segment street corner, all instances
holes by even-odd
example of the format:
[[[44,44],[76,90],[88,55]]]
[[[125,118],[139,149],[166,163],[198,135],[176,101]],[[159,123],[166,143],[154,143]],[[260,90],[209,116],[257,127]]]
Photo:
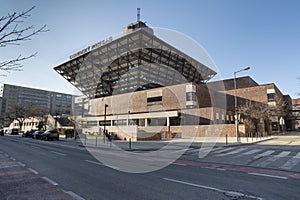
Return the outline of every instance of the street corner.
[[[0,151],[0,200],[11,199],[54,199],[69,200],[73,200],[74,198],[55,185],[52,184],[48,181],[39,176],[38,173],[31,169],[31,170],[25,167],[25,164],[19,162],[14,158]]]

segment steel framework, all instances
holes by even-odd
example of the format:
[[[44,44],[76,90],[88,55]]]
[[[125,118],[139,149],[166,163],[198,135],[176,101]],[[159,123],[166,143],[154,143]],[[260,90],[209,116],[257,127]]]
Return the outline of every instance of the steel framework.
[[[177,84],[188,82],[194,82],[199,84],[204,83],[214,76],[216,72],[170,45],[157,37],[144,28],[140,28],[130,33],[126,34],[121,37],[116,39],[111,42],[71,60],[60,65],[54,68],[57,72],[81,91],[90,98],[98,98],[118,94]]]

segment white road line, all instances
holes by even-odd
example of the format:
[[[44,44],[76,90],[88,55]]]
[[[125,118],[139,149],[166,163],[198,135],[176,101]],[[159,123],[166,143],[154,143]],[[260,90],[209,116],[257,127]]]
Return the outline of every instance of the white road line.
[[[244,153],[241,154],[243,155],[251,155],[260,151],[263,151],[260,149],[254,149],[249,151],[248,151]]]
[[[10,157],[11,160],[16,161],[16,159],[12,157]]]
[[[244,198],[246,198],[262,200],[262,198],[250,195],[248,195],[236,192],[228,191],[217,188],[212,187],[203,185],[196,184],[188,182],[186,182],[178,180],[166,178],[162,178],[167,181],[183,184],[186,185],[200,188],[214,191],[221,193],[233,193]]]
[[[213,152],[224,148],[220,147],[215,148],[211,147],[201,147],[199,148],[188,151],[190,152],[194,152],[198,151],[205,152]]]
[[[62,153],[54,151],[49,151],[55,154],[63,156],[67,156],[67,154]]]
[[[85,199],[75,193],[71,191],[69,191],[65,192],[74,198],[74,199],[79,200],[85,200]]]
[[[237,147],[228,147],[230,148],[221,149],[223,150],[214,151],[214,153],[224,153],[224,152],[232,150],[236,148]]]
[[[27,169],[35,174],[39,174],[40,173],[35,170],[31,168],[27,168]]]
[[[252,158],[257,159],[263,157],[268,156],[275,152],[276,151],[270,150],[264,152],[260,154],[259,154]]]
[[[30,146],[33,148],[41,150],[41,148],[36,146]]]
[[[293,168],[295,166],[300,162],[300,151],[298,154],[290,159],[280,167],[282,169],[289,170]]]
[[[120,168],[113,166],[109,165],[105,165],[105,164],[93,161],[87,160],[84,161],[94,164],[96,164],[102,166],[106,166],[114,169],[119,170]]]
[[[218,156],[225,156],[229,155],[236,154],[243,151],[247,149],[248,148],[238,148],[238,149],[231,151],[228,152],[223,154],[219,154]]]
[[[283,179],[288,179],[288,177],[280,176],[271,175],[267,174],[255,173],[247,173],[251,175],[261,176],[274,178]]]
[[[89,160],[84,160],[87,162],[99,165],[103,166],[105,164],[102,164],[102,163]]]
[[[26,166],[25,164],[21,162],[17,162],[19,165],[23,167]]]
[[[277,160],[286,156],[291,152],[289,151],[284,151],[279,154],[271,157],[266,160],[262,161],[262,162],[257,164],[256,166],[261,167],[265,167],[273,162],[275,162]]]
[[[175,162],[171,164],[173,164],[173,165],[186,166],[186,164],[178,163]]]
[[[55,186],[57,186],[59,184],[46,177],[42,177],[42,178],[51,184]]]
[[[299,151],[296,156],[293,157],[295,158],[300,158],[300,153]]]
[[[274,156],[277,157],[285,157],[291,153],[290,151],[284,151],[279,154]]]

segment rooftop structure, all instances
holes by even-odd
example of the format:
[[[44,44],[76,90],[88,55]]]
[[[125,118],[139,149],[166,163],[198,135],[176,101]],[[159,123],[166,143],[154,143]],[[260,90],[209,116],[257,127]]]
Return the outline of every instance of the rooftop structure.
[[[130,24],[124,29],[124,33],[121,37],[114,39],[110,38],[102,42],[101,45],[94,45],[72,56],[70,60],[54,68],[57,72],[81,91],[90,98],[96,98],[110,96],[113,94],[121,94],[135,91],[179,84],[189,82],[193,82],[197,84],[205,83],[214,76],[216,72],[155,36],[152,29],[147,26],[144,22],[139,21]]]

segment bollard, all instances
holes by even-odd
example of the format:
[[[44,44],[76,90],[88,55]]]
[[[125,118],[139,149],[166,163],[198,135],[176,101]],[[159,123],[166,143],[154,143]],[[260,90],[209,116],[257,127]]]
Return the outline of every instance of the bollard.
[[[131,138],[129,138],[129,149],[131,149]]]
[[[97,148],[97,134],[96,136],[96,142],[95,143]]]
[[[226,146],[228,143],[228,135],[226,133]]]

